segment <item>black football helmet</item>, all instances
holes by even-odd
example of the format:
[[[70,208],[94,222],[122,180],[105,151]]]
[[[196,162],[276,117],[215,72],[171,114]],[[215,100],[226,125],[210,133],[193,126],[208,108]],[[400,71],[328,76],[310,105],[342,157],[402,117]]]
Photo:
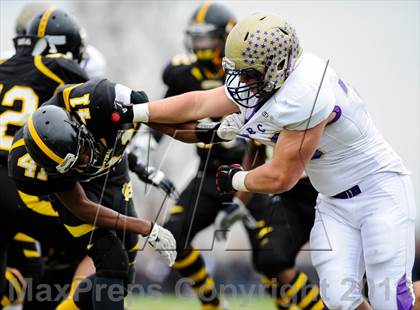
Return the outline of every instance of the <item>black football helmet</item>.
[[[220,4],[206,2],[197,8],[192,17],[186,30],[186,45],[187,49],[194,53],[197,57],[197,61],[209,67],[215,67],[220,68],[222,59],[224,55],[224,46],[227,35],[236,23],[236,19],[233,14],[224,6]]]
[[[40,108],[30,116],[23,129],[24,140],[27,151],[36,163],[50,174],[82,174],[87,177],[94,176],[100,169],[103,158],[103,147],[95,139],[82,122],[63,108],[52,105],[47,105]]]
[[[71,54],[71,58],[79,62],[83,59],[85,51],[84,41],[82,37],[81,28],[75,18],[63,11],[50,6],[49,8],[35,15],[28,27],[27,32],[28,35],[33,35],[39,37],[43,37],[47,38],[49,49],[44,50],[43,54],[47,54],[60,53],[66,55]]]

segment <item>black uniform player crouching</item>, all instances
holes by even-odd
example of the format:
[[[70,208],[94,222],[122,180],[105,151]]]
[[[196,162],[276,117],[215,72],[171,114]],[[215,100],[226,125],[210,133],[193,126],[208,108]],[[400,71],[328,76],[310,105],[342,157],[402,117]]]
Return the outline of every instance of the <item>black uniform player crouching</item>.
[[[169,265],[173,264],[176,255],[174,238],[170,232],[156,224],[137,218],[131,199],[131,190],[124,151],[132,136],[137,125],[132,122],[132,104],[147,102],[147,96],[142,92],[136,92],[124,86],[103,79],[89,81],[83,84],[67,85],[28,118],[28,122],[15,136],[12,149],[9,155],[9,175],[14,179],[19,190],[32,195],[51,195],[51,199],[59,200],[64,207],[57,207],[60,218],[74,238],[84,238],[88,255],[93,259],[97,274],[82,282],[79,287],[89,280],[106,288],[114,284],[121,286],[121,299],[111,298],[106,290],[90,290],[92,295],[79,296],[80,301],[84,298],[91,298],[94,309],[123,309],[123,287],[133,273],[133,261],[138,248],[137,235],[147,236],[149,244],[156,248]],[[23,159],[31,162],[31,173],[20,164]]]

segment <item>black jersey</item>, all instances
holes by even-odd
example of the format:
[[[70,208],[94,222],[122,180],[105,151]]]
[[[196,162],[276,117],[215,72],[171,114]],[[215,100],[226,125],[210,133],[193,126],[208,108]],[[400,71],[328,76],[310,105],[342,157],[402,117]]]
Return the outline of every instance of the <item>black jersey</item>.
[[[200,90],[206,90],[218,87],[224,85],[224,75],[222,70],[214,73],[199,64],[195,59],[194,55],[179,55],[174,57],[169,65],[165,69],[163,75],[163,81],[168,87],[165,97],[178,95],[186,92]],[[201,143],[197,143],[197,152],[201,160],[200,169],[206,168],[208,171],[212,171],[222,164],[226,164],[241,163],[246,149],[246,142],[242,139],[238,138],[230,142],[208,145]]]
[[[61,54],[57,54],[46,56],[33,56],[32,53],[36,44],[39,39],[29,36],[22,36],[14,39],[16,50],[16,54],[4,62],[0,66],[0,160],[6,160],[8,152],[12,144],[13,137],[18,129],[22,127],[30,114],[34,112],[41,104],[51,98],[59,87],[65,84],[85,82],[88,78],[82,69],[72,60],[64,58]]]
[[[48,101],[43,105],[54,105],[63,107],[85,124],[88,130],[94,137],[99,147],[101,162],[97,171],[93,174],[88,175],[72,170],[65,174],[57,175],[53,174],[47,175],[44,170],[39,167],[26,151],[26,148],[19,147],[24,144],[21,129],[16,135],[9,156],[9,175],[14,178],[19,189],[30,194],[37,195],[60,191],[68,189],[76,182],[81,181],[95,180],[112,168],[111,173],[108,178],[109,182],[116,183],[126,180],[127,168],[126,160],[122,160],[125,148],[133,136],[138,125],[114,123],[111,117],[113,110],[115,98],[115,84],[106,79],[96,79],[84,83],[64,86]],[[34,172],[29,175],[20,162],[25,161],[36,167]],[[36,188],[43,183],[38,181],[43,181],[49,188]],[[98,184],[102,184],[99,180]]]
[[[170,64],[168,64],[163,73],[163,81],[168,87],[165,97],[178,95],[186,92],[198,90],[206,90],[218,87],[224,85],[224,76],[223,69],[214,73],[208,69],[202,66],[195,60],[195,56],[187,54],[188,55],[177,55],[172,59]]]

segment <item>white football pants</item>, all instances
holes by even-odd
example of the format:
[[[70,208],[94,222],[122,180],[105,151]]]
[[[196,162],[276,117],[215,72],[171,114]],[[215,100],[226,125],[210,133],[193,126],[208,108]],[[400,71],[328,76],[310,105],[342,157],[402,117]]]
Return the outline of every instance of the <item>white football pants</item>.
[[[316,269],[320,279],[320,291],[323,301],[330,310],[349,310],[357,308],[363,301],[361,290],[361,283],[365,271],[367,277],[370,303],[375,310],[411,310],[414,297],[412,288],[411,275],[415,252],[415,219],[416,209],[410,176],[391,173],[382,173],[370,176],[359,185],[362,192],[358,195],[349,199],[336,199],[322,195],[318,195],[315,224],[311,232],[310,242],[312,262]]]

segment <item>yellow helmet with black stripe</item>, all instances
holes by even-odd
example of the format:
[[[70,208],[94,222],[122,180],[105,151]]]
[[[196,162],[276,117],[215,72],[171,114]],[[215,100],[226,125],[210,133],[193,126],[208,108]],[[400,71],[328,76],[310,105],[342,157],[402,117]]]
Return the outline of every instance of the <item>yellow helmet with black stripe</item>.
[[[48,40],[49,49],[43,52],[49,54],[60,53],[66,55],[70,54],[71,58],[79,62],[83,59],[85,49],[82,37],[82,30],[75,18],[68,13],[54,7],[50,7],[45,10],[35,15],[28,27],[27,32],[28,35],[33,35],[39,37],[44,37]]]

